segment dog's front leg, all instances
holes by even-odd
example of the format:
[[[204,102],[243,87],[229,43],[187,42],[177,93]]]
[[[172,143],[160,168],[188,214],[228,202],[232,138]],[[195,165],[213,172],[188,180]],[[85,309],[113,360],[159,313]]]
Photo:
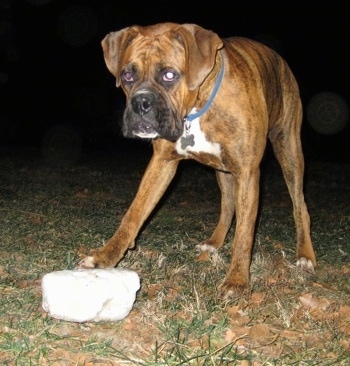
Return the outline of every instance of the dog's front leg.
[[[201,261],[208,260],[210,254],[221,248],[224,243],[227,234],[232,224],[232,220],[234,215],[235,207],[235,183],[233,175],[229,173],[218,171],[216,171],[217,180],[220,188],[221,194],[221,208],[220,217],[217,225],[213,233],[210,238],[197,245],[196,249],[198,252],[197,260]]]
[[[234,238],[232,246],[232,254],[231,263],[225,279],[223,283],[220,287],[220,291],[224,298],[228,298],[232,296],[241,295],[249,286],[249,276],[256,219],[258,210],[259,190],[259,184],[260,172],[259,167],[253,168],[245,169],[236,176],[236,192],[235,196],[236,218],[236,225]]]
[[[89,256],[85,257],[79,264],[79,268],[101,268],[114,267],[121,259],[128,248],[133,246],[134,241],[141,227],[156,205],[172,180],[176,172],[178,164],[178,160],[165,160],[161,154],[155,152],[148,166],[140,184],[138,191],[130,207],[124,217],[119,227],[110,240],[102,248],[91,251]]]

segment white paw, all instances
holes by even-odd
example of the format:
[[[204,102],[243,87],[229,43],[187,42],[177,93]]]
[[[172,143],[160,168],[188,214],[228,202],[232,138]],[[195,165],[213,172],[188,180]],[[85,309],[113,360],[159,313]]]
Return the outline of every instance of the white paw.
[[[210,254],[218,252],[217,251],[217,249],[211,245],[207,244],[203,243],[205,244],[200,244],[196,245],[195,249],[197,253],[197,255],[199,255],[204,252],[206,252]]]
[[[302,257],[297,260],[296,266],[305,271],[314,274],[315,272],[315,270],[312,261],[305,258],[306,257]]]
[[[86,257],[80,261],[77,268],[82,269],[86,269],[95,268],[95,266],[94,261],[92,256],[88,256]]]

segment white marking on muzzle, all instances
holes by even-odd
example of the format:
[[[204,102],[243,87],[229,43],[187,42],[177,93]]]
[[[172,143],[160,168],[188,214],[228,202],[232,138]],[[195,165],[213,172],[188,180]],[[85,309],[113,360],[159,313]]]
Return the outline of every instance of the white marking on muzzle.
[[[152,139],[157,137],[160,135],[156,132],[149,133],[141,132],[137,133],[133,132],[134,135],[141,138],[147,138]]]

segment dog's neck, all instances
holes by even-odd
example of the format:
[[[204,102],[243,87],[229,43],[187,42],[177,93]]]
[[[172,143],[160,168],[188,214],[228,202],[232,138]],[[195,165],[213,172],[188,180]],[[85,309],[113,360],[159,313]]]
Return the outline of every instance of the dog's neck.
[[[224,60],[222,56],[219,51],[218,56],[216,60],[216,65],[217,65],[221,64],[220,68],[216,73],[214,72],[214,77],[216,77],[216,81],[209,97],[205,96],[206,97],[206,101],[205,103],[200,109],[193,113],[189,113],[184,119],[185,121],[190,122],[204,114],[210,107],[213,102],[218,91],[221,85],[224,73],[225,66],[224,64]],[[199,99],[200,101],[201,97],[199,94]],[[214,66],[214,70],[215,70],[216,66]]]

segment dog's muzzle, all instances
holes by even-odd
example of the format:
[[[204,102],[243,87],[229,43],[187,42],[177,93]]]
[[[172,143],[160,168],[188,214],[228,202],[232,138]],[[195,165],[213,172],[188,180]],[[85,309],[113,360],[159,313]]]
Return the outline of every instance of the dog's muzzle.
[[[133,95],[130,102],[130,106],[126,110],[124,116],[124,129],[123,131],[125,136],[129,137],[154,138],[160,134],[156,130],[158,124],[157,119],[157,95],[153,91],[145,90],[140,90]]]
[[[124,113],[122,133],[126,137],[136,137],[153,139],[158,137],[167,139],[171,141],[176,141],[182,134],[183,127],[182,125],[182,121],[176,112],[173,111],[170,101],[164,97],[161,93],[151,88],[141,88],[131,95],[127,103],[127,106]]]

